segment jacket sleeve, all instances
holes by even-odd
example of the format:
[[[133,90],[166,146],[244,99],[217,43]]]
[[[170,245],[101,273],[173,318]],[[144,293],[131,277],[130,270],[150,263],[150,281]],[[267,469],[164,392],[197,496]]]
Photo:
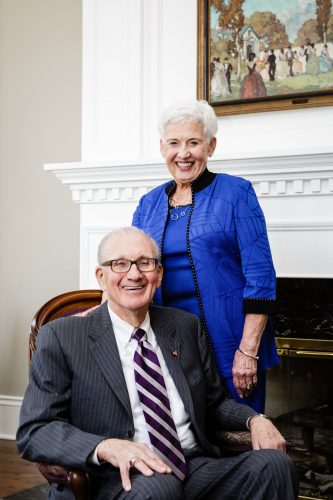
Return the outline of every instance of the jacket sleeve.
[[[69,423],[70,417],[70,407],[72,374],[67,364],[55,331],[49,323],[40,330],[37,341],[37,351],[33,354],[30,367],[29,382],[22,404],[19,427],[17,433],[17,444],[20,455],[25,459],[37,462],[52,463],[72,467],[91,470],[92,466],[86,464],[87,458],[105,436],[96,435],[83,431]]]
[[[243,294],[243,307],[244,313],[270,314],[276,312],[276,276],[271,254],[264,215],[260,206],[254,189],[249,181],[244,181],[239,190],[234,209],[235,211],[235,223],[238,242],[241,258],[242,271],[246,281]]]
[[[138,228],[141,228],[141,214],[143,199],[143,197],[142,196],[133,214],[132,221],[132,226],[134,226]]]

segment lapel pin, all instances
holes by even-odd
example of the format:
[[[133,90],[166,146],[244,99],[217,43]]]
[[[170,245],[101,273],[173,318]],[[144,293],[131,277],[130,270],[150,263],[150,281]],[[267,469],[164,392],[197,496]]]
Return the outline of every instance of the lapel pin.
[[[176,350],[172,350],[171,353],[173,357],[178,357],[178,351]]]

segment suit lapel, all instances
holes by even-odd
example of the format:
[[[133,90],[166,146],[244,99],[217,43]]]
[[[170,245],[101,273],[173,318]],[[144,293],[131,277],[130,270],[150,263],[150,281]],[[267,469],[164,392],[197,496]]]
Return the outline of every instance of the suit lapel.
[[[113,392],[132,419],[131,406],[116,341],[113,330],[106,302],[91,315],[91,328],[89,334],[91,341],[91,353]],[[181,365],[182,347],[176,330],[169,318],[167,310],[150,308],[150,314],[151,324],[165,361],[169,371],[178,391],[187,412],[191,418],[195,418],[192,399],[188,383],[185,376]]]
[[[107,306],[107,303],[105,303],[97,309],[91,317],[91,328],[89,336],[91,340],[91,353],[109,385],[116,396],[124,407],[128,414],[132,417],[131,407],[128,393],[114,333]]]
[[[152,307],[150,310],[150,315],[151,325],[155,334],[158,343],[169,371],[183,402],[186,410],[190,417],[194,418],[194,414],[193,403],[188,383],[185,376],[181,365],[182,347],[174,325],[168,319],[168,313],[161,308],[156,312]]]

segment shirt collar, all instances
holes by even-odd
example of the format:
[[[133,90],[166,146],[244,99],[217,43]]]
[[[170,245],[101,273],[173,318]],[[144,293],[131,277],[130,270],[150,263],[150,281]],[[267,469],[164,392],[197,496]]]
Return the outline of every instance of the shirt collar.
[[[125,347],[131,340],[134,329],[133,325],[130,324],[120,318],[108,305],[108,309],[110,316],[111,321],[113,326],[115,337],[122,347]],[[152,340],[150,339],[151,335],[150,320],[149,312],[148,310],[146,316],[140,327],[147,332],[148,341]]]

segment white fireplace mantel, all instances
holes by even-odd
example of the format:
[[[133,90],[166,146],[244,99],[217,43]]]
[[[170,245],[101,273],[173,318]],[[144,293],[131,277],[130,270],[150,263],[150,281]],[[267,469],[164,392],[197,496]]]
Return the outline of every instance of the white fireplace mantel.
[[[209,169],[215,172],[223,172],[244,177],[252,181],[265,215],[277,274],[281,276],[308,277],[333,277],[333,152],[325,153],[283,156],[218,159],[209,162]],[[81,288],[96,287],[96,282],[93,274],[97,246],[102,236],[109,230],[126,225],[130,225],[133,212],[141,196],[156,186],[171,179],[164,162],[149,160],[136,163],[132,161],[118,162],[92,162],[53,164],[44,165],[45,170],[53,172],[59,180],[71,189],[73,202],[80,204],[81,224],[81,263],[80,284]]]
[[[213,160],[209,161],[209,168],[215,172],[222,172],[245,177],[251,180],[259,197],[285,196],[324,195],[333,193],[333,153],[327,153],[285,156],[246,158],[238,158]],[[52,171],[62,183],[69,185],[73,201],[79,203],[100,203],[118,201],[137,201],[143,194],[161,183],[171,179],[167,169],[163,162],[148,160],[137,164],[132,161],[113,162],[85,162],[54,164],[45,165],[45,170]]]

